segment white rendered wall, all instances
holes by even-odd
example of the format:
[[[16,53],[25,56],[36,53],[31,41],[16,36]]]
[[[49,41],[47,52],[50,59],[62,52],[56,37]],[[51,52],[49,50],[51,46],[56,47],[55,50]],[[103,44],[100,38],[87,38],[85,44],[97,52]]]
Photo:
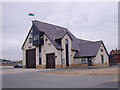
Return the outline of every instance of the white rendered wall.
[[[44,45],[41,46],[41,51],[42,61],[42,65],[46,65],[46,54],[55,53],[56,58],[55,59],[55,64],[61,64],[61,55],[60,50],[57,50],[56,48],[51,42],[48,37],[44,34]],[[46,40],[47,37],[47,42]]]
[[[71,45],[71,40],[68,34],[65,34],[65,35],[62,40],[62,45],[63,49],[62,56],[65,61],[66,59],[66,53],[65,49],[66,51],[65,46],[66,45],[65,42],[66,38],[68,41],[69,54],[69,64],[73,64],[72,63],[71,51],[72,43]],[[66,65],[66,60],[65,63]]]
[[[51,42],[48,37],[44,34],[44,45],[41,46],[41,59],[42,65],[46,65],[46,54],[55,53],[56,58],[55,59],[55,63],[56,65],[60,65],[61,63],[61,50],[57,50],[56,48]],[[65,34],[65,35],[62,40],[62,45],[63,49],[62,54],[62,59],[64,59],[65,60],[66,59],[65,44],[65,39],[67,39],[69,44],[69,64],[76,64],[80,63],[80,58],[76,59],[74,59],[74,56],[76,52],[71,50],[72,44],[71,45],[71,40],[68,34]],[[32,43],[29,43],[29,38],[32,36],[28,35],[28,37],[24,45],[23,50],[23,65],[26,65],[26,50],[32,49],[36,49],[36,65],[39,65],[39,49],[38,45],[37,47],[32,45]],[[66,65],[66,60],[65,62],[64,64]],[[46,40],[47,37],[47,42]]]
[[[106,53],[104,46],[103,48],[103,44],[101,44],[100,48],[96,56],[93,60],[93,61],[94,64],[98,64],[102,63],[101,60],[101,55],[105,56],[104,57],[104,63],[108,63],[109,62],[108,59],[107,51]],[[103,49],[103,52],[100,51],[100,49]]]
[[[39,53],[38,55],[39,51],[39,48],[37,47],[32,45],[32,43],[29,43],[29,38],[33,36],[29,35],[28,36],[25,43],[23,47],[23,65],[26,65],[26,50],[35,49],[36,49],[36,65],[40,64],[39,63]]]

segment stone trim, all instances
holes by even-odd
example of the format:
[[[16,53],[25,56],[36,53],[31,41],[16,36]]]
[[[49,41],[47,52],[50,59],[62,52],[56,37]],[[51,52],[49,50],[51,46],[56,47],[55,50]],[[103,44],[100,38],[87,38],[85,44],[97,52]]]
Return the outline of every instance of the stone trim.
[[[89,67],[88,64],[70,64],[70,66],[68,67],[65,66],[67,65],[62,65],[62,68],[87,68]],[[94,65],[90,67],[96,68],[101,67],[108,67],[110,65],[106,63],[102,63],[104,64],[92,64]],[[46,65],[36,65],[36,68],[39,69],[46,69]],[[60,69],[61,67],[60,63],[59,65],[55,65],[55,69]],[[26,68],[26,65],[22,65],[23,68]]]
[[[22,68],[26,68],[26,65],[22,65]]]
[[[46,65],[37,65],[36,68],[39,69],[46,69]]]
[[[63,66],[59,65],[55,65],[55,68],[59,69],[59,68],[63,67],[61,68],[66,68],[66,65],[61,65]]]

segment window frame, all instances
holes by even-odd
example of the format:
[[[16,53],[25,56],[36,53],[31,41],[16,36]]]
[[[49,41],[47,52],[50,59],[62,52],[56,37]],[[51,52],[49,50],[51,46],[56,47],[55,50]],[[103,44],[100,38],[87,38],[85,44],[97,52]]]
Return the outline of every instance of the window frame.
[[[34,36],[34,41],[35,41],[40,39],[39,34],[35,35]]]
[[[88,59],[86,58],[81,58],[82,64],[88,64]]]

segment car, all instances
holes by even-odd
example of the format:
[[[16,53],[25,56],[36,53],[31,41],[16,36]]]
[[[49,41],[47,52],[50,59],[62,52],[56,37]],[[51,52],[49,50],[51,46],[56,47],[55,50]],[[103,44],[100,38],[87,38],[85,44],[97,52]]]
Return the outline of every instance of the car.
[[[22,65],[20,64],[16,64],[15,63],[14,68],[22,68]]]

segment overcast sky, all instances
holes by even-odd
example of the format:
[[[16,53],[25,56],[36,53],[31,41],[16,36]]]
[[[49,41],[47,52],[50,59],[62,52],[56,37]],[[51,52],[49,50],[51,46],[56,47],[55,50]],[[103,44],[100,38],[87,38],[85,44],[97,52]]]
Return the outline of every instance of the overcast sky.
[[[4,58],[13,60],[17,60],[22,59],[22,52],[21,47],[31,26],[31,20],[35,19],[57,25],[65,27],[67,27],[76,37],[88,40],[94,41],[103,40],[108,51],[108,52],[118,47],[118,14],[117,9],[118,11],[117,2],[111,2],[91,2],[67,3],[54,3],[50,2],[46,3],[40,3],[35,2],[29,3],[11,3],[13,2],[10,3],[6,2],[8,3],[3,3],[3,12],[2,10],[3,18],[2,28],[3,26],[2,34],[3,36],[2,41],[3,39],[2,46],[3,44],[2,51],[2,57],[0,57],[0,58]],[[27,14],[31,12],[35,14],[35,17],[29,17]]]

